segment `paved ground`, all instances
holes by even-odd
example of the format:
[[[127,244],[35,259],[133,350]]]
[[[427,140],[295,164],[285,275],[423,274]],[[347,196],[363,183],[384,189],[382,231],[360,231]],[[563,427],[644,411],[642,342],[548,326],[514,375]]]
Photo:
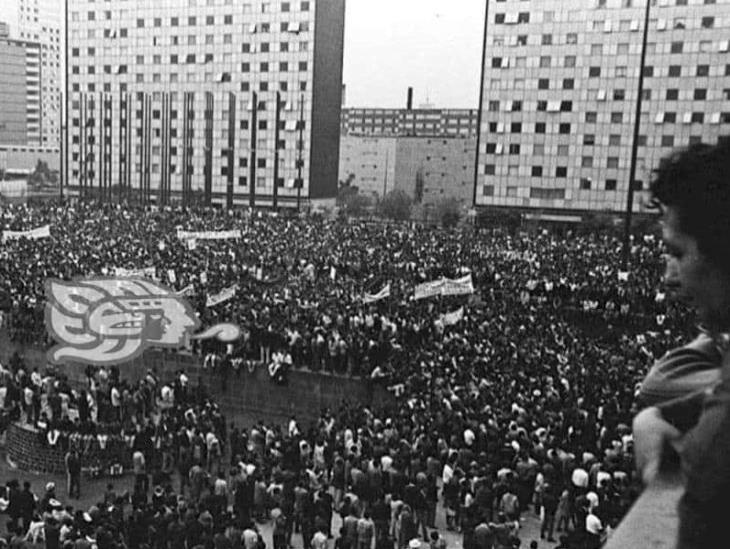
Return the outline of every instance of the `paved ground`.
[[[4,447],[0,447],[0,483],[5,484],[9,479],[16,478],[21,481],[27,480],[31,482],[32,489],[39,497],[43,492],[45,484],[50,481],[55,482],[57,495],[62,502],[68,502],[65,477],[61,475],[37,474],[24,472],[14,469],[7,463]],[[133,485],[133,478],[130,474],[114,479],[105,478],[92,480],[81,478],[81,500],[70,500],[75,507],[88,508],[95,504],[105,491],[107,483],[113,483],[118,494],[127,490],[132,491]],[[523,514],[522,527],[519,535],[523,541],[522,548],[528,548],[531,540],[537,540],[539,549],[551,549],[556,545],[539,539],[539,520],[531,510]],[[446,540],[449,549],[458,549],[462,547],[462,539],[460,534],[446,530],[443,509],[440,504],[437,513],[436,525],[441,534]],[[267,523],[259,526],[269,549],[273,546],[271,526]],[[301,536],[294,535],[292,541],[293,549],[303,549]],[[340,524],[339,516],[335,514],[333,532],[338,532]]]

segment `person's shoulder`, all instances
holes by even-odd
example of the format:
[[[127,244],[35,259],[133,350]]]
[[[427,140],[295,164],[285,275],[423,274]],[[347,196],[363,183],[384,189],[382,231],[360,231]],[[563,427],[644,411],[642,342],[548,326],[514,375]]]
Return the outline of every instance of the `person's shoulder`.
[[[653,405],[709,387],[718,381],[721,357],[712,340],[707,334],[702,333],[692,341],[685,345],[671,350],[654,364],[641,385],[638,397],[639,402],[645,406]]]

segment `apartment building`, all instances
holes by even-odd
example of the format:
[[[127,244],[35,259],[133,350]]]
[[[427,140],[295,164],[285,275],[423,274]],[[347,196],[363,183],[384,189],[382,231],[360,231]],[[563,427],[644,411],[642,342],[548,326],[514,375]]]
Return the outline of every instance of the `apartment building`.
[[[730,131],[730,0],[650,0],[644,64],[642,56],[646,3],[642,0],[489,0],[486,23],[477,170],[474,192],[474,205],[516,208],[554,213],[603,211],[618,212],[626,209],[640,73],[643,77],[637,160],[634,211],[645,211],[651,174],[661,158],[676,148],[700,141],[712,143]]]
[[[302,201],[331,200],[336,196],[337,186],[345,0],[175,0],[104,2],[69,0],[69,192],[85,195],[90,193],[109,198],[137,192],[147,200],[161,202],[202,195],[208,204],[294,206]]]
[[[41,90],[39,61],[40,55],[40,43],[6,38],[0,38],[0,97],[2,97],[2,106],[0,110],[0,146],[19,146],[40,145],[40,94]]]
[[[475,136],[477,131],[477,119],[478,111],[474,109],[389,109],[367,108],[343,108],[342,113],[341,131],[343,135],[402,136],[429,136],[462,137]]]

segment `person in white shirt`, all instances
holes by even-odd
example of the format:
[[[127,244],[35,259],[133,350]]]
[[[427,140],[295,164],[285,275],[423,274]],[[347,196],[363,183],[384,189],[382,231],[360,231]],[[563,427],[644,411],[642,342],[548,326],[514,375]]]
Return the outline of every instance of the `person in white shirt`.
[[[591,509],[586,517],[585,528],[586,526],[586,549],[598,549],[601,545],[601,540],[604,528],[599,517],[595,514],[593,509]]]

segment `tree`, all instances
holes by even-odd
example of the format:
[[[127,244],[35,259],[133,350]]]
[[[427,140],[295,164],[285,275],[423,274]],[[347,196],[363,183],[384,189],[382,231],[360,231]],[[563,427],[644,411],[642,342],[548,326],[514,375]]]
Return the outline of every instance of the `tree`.
[[[459,201],[453,197],[448,198],[444,198],[438,201],[435,206],[435,210],[437,218],[441,223],[444,228],[450,228],[457,225],[461,217],[461,209]]]
[[[338,192],[337,203],[342,213],[352,216],[361,216],[371,205],[371,199],[366,195],[361,195],[357,186],[347,183],[342,184]]]
[[[408,220],[410,217],[412,201],[408,194],[402,190],[398,189],[394,189],[386,194],[381,200],[379,204],[379,210],[382,216],[397,220]]]
[[[424,191],[424,178],[423,169],[419,168],[416,174],[415,186],[414,197],[414,202],[418,204],[422,203]]]

